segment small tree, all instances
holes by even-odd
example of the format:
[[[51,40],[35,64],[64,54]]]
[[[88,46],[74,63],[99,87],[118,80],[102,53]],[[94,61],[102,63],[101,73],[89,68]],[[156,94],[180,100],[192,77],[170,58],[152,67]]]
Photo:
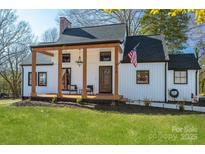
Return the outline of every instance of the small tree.
[[[190,13],[195,15],[195,23],[197,24],[201,24],[205,22],[205,9],[171,9],[171,11],[170,9],[168,13],[167,11],[167,15],[170,16],[177,17],[177,16],[182,14],[186,14]],[[163,10],[157,9],[152,9],[151,11],[150,9],[150,14],[154,15],[158,14]]]
[[[159,13],[154,15],[150,14],[150,10],[147,10],[143,16],[140,21],[140,33],[143,34],[153,35],[160,34],[165,36],[165,41],[169,51],[169,53],[180,53],[183,48],[185,48],[184,44],[185,44],[187,40],[187,36],[186,33],[188,28],[189,16],[186,14],[181,14],[175,17],[166,15],[171,11],[169,10],[160,10],[160,12]]]

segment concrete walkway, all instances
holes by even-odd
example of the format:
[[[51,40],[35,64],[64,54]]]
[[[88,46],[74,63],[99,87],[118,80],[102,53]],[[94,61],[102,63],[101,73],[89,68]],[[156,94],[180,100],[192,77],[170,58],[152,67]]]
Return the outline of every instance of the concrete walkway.
[[[178,104],[174,104],[164,103],[151,102],[151,105],[149,106],[164,108],[174,109],[179,110],[179,106]],[[189,111],[204,112],[205,114],[205,107],[198,106],[188,105],[184,105],[184,109]],[[129,101],[131,102],[127,102],[127,104],[138,105],[144,106],[144,102],[142,101]]]

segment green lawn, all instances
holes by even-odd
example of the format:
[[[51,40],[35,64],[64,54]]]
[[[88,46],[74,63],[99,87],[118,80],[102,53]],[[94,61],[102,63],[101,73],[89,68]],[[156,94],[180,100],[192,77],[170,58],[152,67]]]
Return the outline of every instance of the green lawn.
[[[20,101],[22,99],[0,99],[0,104],[8,104]]]
[[[19,107],[0,105],[0,144],[205,144],[205,114],[179,115],[155,115],[133,114],[127,114],[112,112],[94,111],[85,109],[81,109],[50,107]]]

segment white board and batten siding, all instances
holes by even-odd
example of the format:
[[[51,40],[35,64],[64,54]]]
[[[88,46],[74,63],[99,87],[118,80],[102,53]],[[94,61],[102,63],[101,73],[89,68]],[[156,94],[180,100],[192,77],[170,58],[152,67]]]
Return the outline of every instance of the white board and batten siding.
[[[168,93],[170,89],[178,89],[179,93],[179,97],[175,100],[182,100],[191,101],[191,93],[195,94],[196,90],[196,70],[188,70],[188,84],[174,84],[174,75],[172,70],[167,70],[167,89],[165,89],[165,62],[156,62],[154,63],[138,63],[138,66],[135,68],[132,64],[126,63],[119,63],[119,94],[126,98],[133,100],[140,100],[149,99],[153,101],[165,101],[165,95],[167,96],[167,100],[173,100]],[[99,66],[112,66],[112,91],[114,91],[114,48],[103,49],[99,49],[88,49],[87,56],[87,85],[93,85],[95,94],[99,93]],[[47,86],[36,86],[36,90],[37,94],[52,93],[58,93],[58,54],[56,50],[52,59],[54,65],[47,65],[37,66],[36,69],[37,72],[47,72]],[[82,64],[80,67],[76,63],[80,54],[81,58],[83,57],[82,50],[66,50],[62,53],[70,53],[71,57],[71,62],[69,63],[63,64],[62,68],[71,68],[71,85],[77,85],[78,89],[82,89]],[[31,66],[24,66],[24,72],[23,81],[24,79],[23,88],[23,96],[26,97],[30,96],[31,92],[31,86],[28,86],[28,72],[31,72]],[[149,84],[136,84],[136,70],[149,70]],[[111,51],[111,61],[107,62],[100,62],[100,51]],[[119,62],[122,57],[122,52],[119,58]],[[65,90],[63,93],[67,93]]]
[[[120,64],[119,68],[119,91],[120,95],[122,95],[126,98],[133,100],[141,100],[148,99],[154,101],[165,101],[165,64],[166,63],[163,62],[159,63],[138,63],[136,69],[133,65],[129,64]],[[136,71],[138,70],[149,70],[149,84],[137,84],[136,81]]]
[[[190,101],[192,100],[191,97],[192,92],[195,96],[196,90],[196,70],[187,70],[187,77],[188,75],[187,79],[187,81],[188,79],[187,84],[174,84],[174,71],[172,70],[168,70],[167,83],[168,91],[172,89],[177,89],[179,91],[179,95],[177,99],[174,100],[181,100]],[[171,98],[168,94],[168,100],[172,101],[175,99]],[[197,83],[197,88],[198,86],[198,81]]]
[[[94,87],[94,92],[95,94],[99,93],[99,67],[102,66],[112,66],[112,93],[114,93],[114,70],[115,72],[114,65],[114,48],[108,48],[98,49],[94,48],[92,49],[88,49],[87,56],[87,85],[93,85]],[[104,52],[106,51],[110,51],[111,53],[111,61],[100,61],[100,52]]]
[[[45,65],[43,66],[36,66],[36,72],[47,72],[47,86],[38,86],[38,84],[37,82],[36,89],[37,94],[50,93],[56,93],[58,90],[58,71],[58,66],[56,65]],[[28,86],[28,73],[31,72],[31,66],[24,66],[24,75],[23,92],[23,96],[25,97],[29,97],[31,94],[31,86]],[[37,77],[38,79],[38,76]]]
[[[92,48],[94,49],[87,49],[87,85],[93,85],[94,94],[100,93],[99,92],[99,67],[102,66],[112,66],[112,74],[114,74],[114,48],[106,48],[101,49],[97,48]],[[76,63],[80,54],[81,58],[81,61],[83,56],[83,51],[81,50],[75,50],[77,51],[71,50],[64,50],[63,53],[70,53],[71,57],[71,61],[72,62],[63,64],[63,68],[71,68],[71,84],[73,85],[77,85],[78,89],[82,89],[82,85],[83,81],[82,82],[83,70],[83,65],[79,66]],[[105,61],[101,62],[100,59],[100,52],[104,52],[105,51],[110,51],[111,53],[111,61]],[[113,77],[112,75],[112,81],[114,81],[114,75]],[[114,87],[114,82],[113,83],[112,87]],[[65,90],[63,93],[67,93]],[[114,91],[114,88],[111,90]]]

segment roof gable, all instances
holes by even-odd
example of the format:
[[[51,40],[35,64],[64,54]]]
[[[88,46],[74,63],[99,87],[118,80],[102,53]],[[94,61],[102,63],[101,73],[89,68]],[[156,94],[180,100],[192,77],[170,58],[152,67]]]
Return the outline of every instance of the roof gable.
[[[103,25],[87,27],[71,28],[66,28],[62,34],[60,36],[57,42],[47,43],[41,43],[37,45],[33,45],[32,47],[45,46],[64,45],[84,44],[98,43],[115,42],[123,42],[126,34],[126,27],[124,23],[123,24],[121,23],[122,24],[117,24]]]
[[[138,63],[139,62],[159,62],[168,60],[166,55],[167,55],[165,50],[164,49],[162,37],[160,35],[154,36],[146,36],[141,35],[137,36],[130,36],[126,38],[125,48],[124,50],[123,61],[121,62],[127,63],[131,62],[130,61],[128,57],[128,53],[138,44],[139,44],[137,48],[136,47]]]

